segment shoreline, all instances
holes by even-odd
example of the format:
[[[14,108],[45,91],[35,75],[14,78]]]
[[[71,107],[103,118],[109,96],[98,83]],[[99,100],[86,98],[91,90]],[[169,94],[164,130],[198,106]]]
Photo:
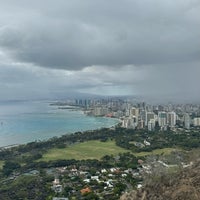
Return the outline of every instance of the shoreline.
[[[72,132],[64,133],[60,135],[56,135],[45,139],[35,139],[30,141],[19,143],[10,144],[6,145],[0,146],[0,152],[4,150],[10,149],[16,147],[20,146],[21,145],[27,145],[28,143],[35,142],[44,142],[50,140],[55,137],[59,138],[65,135],[71,135],[77,132],[95,131],[100,129],[105,128],[112,129],[120,125],[121,122],[120,119],[114,118],[112,118],[116,120],[116,123],[113,124],[108,127],[103,126],[98,128],[92,129],[83,130],[79,130]],[[108,119],[110,117],[106,117],[104,116],[100,118]],[[94,117],[95,119],[95,116],[91,116]]]
[[[70,123],[68,127],[68,122],[63,125],[62,130],[62,131],[59,130],[60,126],[55,126],[55,129],[48,128],[46,129],[43,128],[39,129],[38,133],[34,132],[30,129],[26,127],[25,126],[21,133],[19,129],[19,136],[16,131],[18,126],[17,125],[15,129],[11,130],[6,128],[6,124],[8,128],[9,128],[9,118],[7,123],[5,123],[5,129],[2,127],[1,137],[3,138],[0,144],[0,150],[4,149],[8,149],[20,145],[24,145],[28,143],[33,142],[46,141],[54,137],[61,137],[64,135],[69,135],[79,131],[83,132],[86,131],[92,131],[97,130],[103,128],[112,128],[119,125],[120,123],[120,119],[116,118],[112,118],[104,116],[99,117],[98,118],[105,119],[101,121],[96,118],[98,117],[93,115],[88,117],[94,118],[95,119],[88,122],[88,126],[87,123],[88,119],[87,118],[87,114],[85,114],[83,109],[80,107],[68,105],[63,105],[52,104],[52,102],[39,102],[39,108],[51,106],[58,110],[66,110],[66,116],[69,114],[69,119],[70,119],[74,119],[75,123],[74,124],[74,128],[70,127]],[[74,118],[68,113],[68,111],[77,112],[81,112],[81,118],[86,118],[83,122],[87,124],[85,125],[83,126],[79,126],[79,119]],[[22,116],[21,122],[26,123],[27,123],[27,121],[23,122],[23,115],[27,113],[25,113],[20,112],[20,116]],[[21,109],[20,104],[16,103],[17,111]],[[51,121],[48,122],[48,119],[39,123],[50,123],[51,125]],[[38,110],[38,105],[34,103],[34,109]],[[27,105],[25,104],[26,107],[33,106],[28,103]],[[62,107],[64,106],[64,109],[61,109],[60,106]],[[55,120],[60,120],[58,116],[58,119],[55,118]],[[15,115],[15,111],[11,116]],[[68,120],[67,118],[63,120],[61,121]],[[33,114],[38,114],[34,112],[33,112]],[[41,117],[42,120],[45,117]],[[92,123],[96,123],[97,121],[97,125]],[[61,122],[61,126],[62,125],[63,122]],[[33,128],[34,130],[34,126],[33,124]],[[27,119],[27,117],[24,118]],[[24,102],[23,105],[24,107]],[[22,109],[24,108],[23,106]],[[29,120],[28,123],[30,122]]]
[[[78,131],[71,133],[68,134],[66,133],[62,135],[58,136],[51,137],[47,139],[39,140],[31,141],[23,143],[16,144],[12,144],[4,146],[0,146],[0,152],[4,150],[10,149],[16,147],[20,146],[21,145],[27,145],[29,143],[34,142],[38,143],[36,142],[45,142],[49,140],[50,140],[55,137],[60,138],[63,136],[68,135],[72,135],[77,132],[81,132],[83,133],[89,131],[96,131],[103,128],[112,129],[117,127],[120,123],[120,120],[119,122],[109,127],[103,127],[95,129],[90,130]],[[105,118],[107,118],[106,116]]]

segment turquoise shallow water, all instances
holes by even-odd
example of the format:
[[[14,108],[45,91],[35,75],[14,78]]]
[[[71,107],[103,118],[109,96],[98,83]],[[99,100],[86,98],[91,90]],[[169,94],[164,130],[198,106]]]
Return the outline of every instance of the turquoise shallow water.
[[[64,134],[69,134],[78,131],[92,130],[104,127],[110,127],[114,125],[118,122],[116,119],[95,117],[87,116],[80,110],[73,110],[63,109],[65,110],[59,109],[55,106],[49,106],[49,102],[27,102],[0,102],[0,147],[15,144],[20,144],[29,142],[37,140],[41,140],[48,139],[55,136],[60,136]]]

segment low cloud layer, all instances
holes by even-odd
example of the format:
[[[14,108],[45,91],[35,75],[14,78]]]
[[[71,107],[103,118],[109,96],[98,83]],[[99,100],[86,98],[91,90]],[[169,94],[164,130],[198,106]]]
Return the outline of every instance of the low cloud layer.
[[[195,88],[200,82],[198,77],[200,60],[200,42],[199,38],[200,32],[200,2],[196,0],[174,1],[170,0],[166,1],[148,0],[140,1],[122,0],[118,1],[94,0],[52,1],[54,0],[32,1],[20,0],[16,2],[10,0],[4,1],[0,0],[1,5],[0,10],[0,77],[1,99],[19,98],[23,96],[31,97],[36,96],[40,97],[63,96],[69,92],[82,92],[96,94],[120,95],[122,94],[156,96],[175,98],[176,94],[181,98],[197,100],[200,96]]]

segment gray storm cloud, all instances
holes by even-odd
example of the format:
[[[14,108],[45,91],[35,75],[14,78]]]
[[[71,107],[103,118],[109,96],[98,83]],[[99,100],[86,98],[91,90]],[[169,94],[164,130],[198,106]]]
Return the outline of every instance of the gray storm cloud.
[[[0,8],[1,14],[6,21],[1,21],[2,28],[0,30],[0,46],[14,59],[23,62],[32,63],[39,66],[54,68],[61,68],[71,70],[78,70],[87,66],[98,65],[114,66],[131,65],[147,65],[180,62],[187,62],[199,60],[200,49],[199,51],[200,42],[199,38],[200,32],[200,2],[191,0],[181,1],[158,1],[154,0],[134,1],[127,0],[119,1],[82,1],[78,0],[70,1],[39,1],[32,2],[20,1],[13,5],[10,0],[2,3],[6,4]]]
[[[95,94],[118,95],[126,94],[141,95],[161,99],[183,99],[198,100],[200,96],[198,91],[200,68],[200,0],[170,0],[166,1],[148,0],[77,0],[70,1],[62,0],[57,1],[53,0],[34,1],[20,0],[15,2],[11,0],[4,1],[0,0],[0,99],[31,98],[43,98],[63,96],[76,92],[82,92]]]

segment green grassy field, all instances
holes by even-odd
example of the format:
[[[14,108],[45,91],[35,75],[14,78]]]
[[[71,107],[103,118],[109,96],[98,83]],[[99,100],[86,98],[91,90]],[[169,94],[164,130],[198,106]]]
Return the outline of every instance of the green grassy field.
[[[128,152],[128,150],[126,150],[117,146],[116,145],[114,141],[101,142],[96,140],[94,141],[89,141],[82,143],[76,144],[66,148],[62,149],[57,148],[49,150],[46,154],[44,154],[42,159],[39,160],[41,161],[45,161],[63,159],[74,159],[78,160],[87,159],[99,159],[106,155],[117,155],[120,153]]]
[[[131,152],[129,151],[117,146],[114,141],[101,142],[99,141],[94,140],[92,141],[88,141],[83,143],[79,143],[62,149],[57,148],[51,149],[45,154],[44,154],[42,159],[38,160],[41,161],[46,161],[62,159],[74,159],[78,160],[87,159],[101,159],[103,156],[108,155],[117,155],[120,153]],[[151,155],[162,154],[166,155],[171,153],[171,152],[176,149],[170,148],[164,148],[162,149],[158,149],[151,151],[153,152],[148,152],[132,153],[136,156],[146,156]]]

